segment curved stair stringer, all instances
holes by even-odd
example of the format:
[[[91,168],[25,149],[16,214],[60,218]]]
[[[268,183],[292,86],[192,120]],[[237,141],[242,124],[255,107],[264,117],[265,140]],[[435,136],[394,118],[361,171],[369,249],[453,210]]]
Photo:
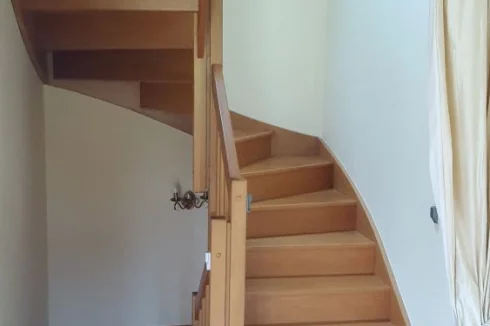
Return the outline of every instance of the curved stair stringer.
[[[125,108],[165,124],[188,134],[192,135],[193,131],[193,124],[192,117],[175,114],[161,110],[145,109],[140,106],[140,82],[135,82],[83,80],[55,80],[51,79],[48,85],[79,93],[80,94],[92,97]]]
[[[389,264],[387,254],[380,236],[374,224],[373,218],[370,214],[362,197],[343,166],[323,140],[319,139],[321,154],[332,159],[335,165],[334,172],[334,188],[345,194],[355,197],[358,203],[357,208],[357,218],[356,220],[357,230],[369,239],[376,243],[376,258],[375,273],[382,279],[391,286],[391,320],[394,325],[410,325],[407,312],[404,305],[392,270]]]
[[[232,112],[232,120],[236,138],[238,155],[240,161],[241,151],[249,155],[252,151],[238,139],[237,133],[249,134],[253,133],[257,134],[270,132],[271,141],[270,156],[293,155],[319,156],[333,162],[333,189],[354,199],[356,203],[356,218],[355,223],[357,232],[375,243],[375,275],[381,279],[390,286],[390,317],[391,325],[411,325],[402,300],[381,239],[376,229],[372,218],[361,196],[342,165],[325,143],[320,138],[303,134],[278,127]],[[256,232],[254,227],[248,222],[251,229],[248,233],[249,238],[269,236],[275,236],[270,234],[266,235]],[[261,147],[255,144],[255,148]]]

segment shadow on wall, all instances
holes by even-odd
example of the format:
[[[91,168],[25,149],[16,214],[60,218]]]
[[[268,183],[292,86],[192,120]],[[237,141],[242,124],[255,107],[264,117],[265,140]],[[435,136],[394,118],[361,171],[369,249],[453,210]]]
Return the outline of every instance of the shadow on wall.
[[[188,135],[123,108],[79,94],[45,86],[47,168],[50,326],[97,326],[116,325],[120,326],[182,324],[190,323],[191,292],[197,288],[207,247],[207,214],[205,210],[186,212],[174,212],[170,198],[177,180],[190,189],[192,176],[192,138]]]

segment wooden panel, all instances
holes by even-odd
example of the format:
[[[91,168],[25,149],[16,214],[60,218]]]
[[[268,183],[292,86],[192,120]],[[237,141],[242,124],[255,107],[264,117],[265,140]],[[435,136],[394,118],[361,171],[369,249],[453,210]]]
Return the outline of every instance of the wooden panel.
[[[194,92],[192,83],[141,83],[140,88],[140,106],[143,108],[161,110],[175,114],[192,116],[193,112],[194,98]]]
[[[137,11],[197,11],[198,7],[198,0],[115,0],[22,0],[23,9],[41,11],[81,11],[104,10]]]
[[[339,277],[280,278],[268,279],[253,279],[247,281],[247,295],[246,304],[247,310],[246,323],[252,325],[281,324],[322,323],[388,320],[390,312],[390,288],[379,279],[372,276],[343,276]]]
[[[247,244],[247,277],[283,277],[302,276],[372,274],[375,266],[375,244],[371,241],[356,232],[338,232],[334,233],[311,235],[306,235],[291,237],[285,237],[249,240]]]
[[[55,79],[80,79],[103,80],[140,81],[190,82],[193,80],[193,54],[192,50],[114,50],[110,51],[62,51],[53,53],[53,69]]]
[[[43,13],[34,15],[34,25],[37,41],[40,47],[48,51],[71,50],[98,50],[149,49],[193,49],[193,13],[153,12],[108,12],[80,12],[58,13]]]
[[[295,170],[250,177],[246,177],[248,184],[249,193],[251,193],[254,201],[290,196],[303,193],[319,191],[325,189],[331,188],[333,181],[333,165],[327,165],[323,166],[314,166]]]
[[[295,235],[354,230],[356,226],[355,210],[355,206],[331,206],[327,207],[318,207],[294,209],[289,209],[269,211],[253,211],[248,215],[247,224],[247,238],[255,238],[288,235]]]
[[[248,165],[267,158],[271,156],[272,148],[272,142],[271,144],[272,134],[270,133],[262,136],[249,139],[246,139],[236,142],[236,148],[240,167]]]

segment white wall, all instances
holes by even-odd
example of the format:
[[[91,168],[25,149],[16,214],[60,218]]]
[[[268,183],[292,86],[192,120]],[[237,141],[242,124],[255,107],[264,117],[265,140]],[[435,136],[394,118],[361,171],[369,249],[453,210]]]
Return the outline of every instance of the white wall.
[[[371,1],[353,0],[329,0],[327,56],[324,121],[324,139],[341,161],[356,184],[367,204],[383,240],[413,326],[453,325],[452,312],[450,308],[441,236],[429,218],[429,208],[433,203],[429,172],[428,143],[428,103],[427,98],[429,66],[429,1],[422,0],[404,1],[382,0]]]
[[[224,69],[226,86],[231,109],[237,112],[259,120],[292,130],[318,136],[322,133],[321,122],[324,87],[325,40],[326,28],[326,9],[328,0],[246,0],[224,0]]]
[[[180,180],[185,190],[191,186],[192,140],[190,136],[155,121],[114,105],[69,91],[45,87],[47,165],[50,326],[144,326],[190,324],[191,292],[197,289],[202,270],[207,243],[207,216],[204,210],[190,213],[174,212],[170,200],[176,180]]]
[[[0,7],[0,326],[47,326],[47,275],[46,252],[46,218],[45,195],[44,162],[43,111],[42,86],[26,53],[15,19],[10,0],[0,0]]]

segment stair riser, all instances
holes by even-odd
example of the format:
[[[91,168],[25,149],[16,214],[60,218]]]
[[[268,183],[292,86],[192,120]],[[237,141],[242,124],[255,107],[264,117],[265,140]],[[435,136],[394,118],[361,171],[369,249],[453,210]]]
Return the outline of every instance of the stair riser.
[[[375,267],[375,249],[374,245],[352,246],[343,246],[339,245],[335,246],[311,247],[312,246],[300,247],[272,248],[249,248],[247,252],[247,277],[277,277],[335,275],[373,274]]]
[[[256,238],[287,235],[294,235],[324,233],[339,231],[351,231],[356,229],[356,204],[346,205],[317,207],[288,209],[282,209],[262,211],[252,211],[247,218],[247,238]]]
[[[236,147],[238,158],[240,168],[241,167],[269,158],[271,156],[272,146],[272,135],[247,140],[236,142]]]
[[[249,293],[246,297],[246,324],[254,325],[277,324],[337,322],[358,321],[388,320],[390,315],[390,292],[388,288],[386,289],[370,289],[363,291],[334,292],[309,294],[286,295],[274,294],[259,294]]]
[[[333,165],[302,168],[297,170],[246,177],[248,184],[248,192],[252,194],[254,201],[266,200],[312,192],[329,189],[333,186]]]

